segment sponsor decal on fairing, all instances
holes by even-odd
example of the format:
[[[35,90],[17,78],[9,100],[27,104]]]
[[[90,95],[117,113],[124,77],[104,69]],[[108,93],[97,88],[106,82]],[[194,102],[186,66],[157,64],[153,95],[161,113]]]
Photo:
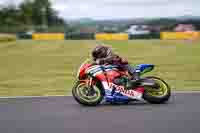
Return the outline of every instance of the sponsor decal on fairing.
[[[116,90],[115,91],[120,93],[125,96],[127,96],[134,99],[138,99],[141,100],[142,98],[143,92],[135,90],[126,90],[123,86],[119,86],[112,83],[109,83],[109,84],[105,81],[102,82],[102,83],[105,89],[110,91],[111,93],[113,87],[114,88],[115,86]]]

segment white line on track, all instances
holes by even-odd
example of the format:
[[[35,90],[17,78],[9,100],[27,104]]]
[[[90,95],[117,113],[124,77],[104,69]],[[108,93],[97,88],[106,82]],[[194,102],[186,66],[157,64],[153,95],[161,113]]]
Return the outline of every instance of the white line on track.
[[[173,91],[171,92],[177,94],[175,93],[180,94],[195,93],[200,93],[200,91]]]
[[[56,97],[69,97],[72,95],[50,95],[48,96],[12,96],[4,97],[0,97],[0,99],[17,99],[32,98],[41,98]],[[187,94],[196,93],[200,93],[200,91],[173,91],[172,94]]]
[[[0,97],[0,99],[16,99],[23,98],[21,99],[28,98],[42,98],[55,97],[68,97],[71,95],[53,95],[51,96],[12,96],[4,97]]]

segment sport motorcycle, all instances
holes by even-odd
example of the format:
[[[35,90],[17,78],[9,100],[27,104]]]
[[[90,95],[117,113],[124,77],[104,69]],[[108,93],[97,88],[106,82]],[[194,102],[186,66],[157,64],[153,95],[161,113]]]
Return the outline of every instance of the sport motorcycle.
[[[72,89],[72,94],[75,100],[81,105],[94,106],[98,105],[104,100],[109,103],[128,103],[132,101],[145,101],[152,104],[160,104],[164,103],[168,101],[171,95],[171,90],[169,85],[162,79],[158,77],[152,76],[148,76],[144,77],[143,75],[151,71],[156,67],[152,64],[141,64],[134,66],[135,71],[139,72],[139,79],[135,81],[131,88],[126,88],[127,84],[131,83],[130,76],[127,71],[123,71],[119,69],[119,66],[115,65],[99,65],[91,63],[88,59],[82,63],[77,73],[76,79],[74,85]]]

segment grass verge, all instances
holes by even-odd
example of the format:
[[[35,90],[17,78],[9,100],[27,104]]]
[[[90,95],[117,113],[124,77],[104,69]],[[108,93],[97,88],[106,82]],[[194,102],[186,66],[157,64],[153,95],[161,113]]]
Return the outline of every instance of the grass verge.
[[[96,41],[57,41],[43,41],[23,40],[18,41],[2,43],[0,41],[0,96],[36,96],[59,95],[71,94],[71,90],[78,67],[88,56],[91,49],[96,45]],[[155,70],[146,75],[152,75],[160,77],[166,80],[174,90],[182,91],[187,90],[191,91],[200,90],[200,63],[199,59],[200,55],[200,41],[193,42],[183,41],[171,41],[149,40],[138,40],[133,41],[129,40],[130,41],[103,41],[113,47],[114,51],[127,58],[132,64],[151,63],[156,65]]]
[[[7,42],[12,41],[16,41],[16,36],[15,35],[7,34],[0,34],[0,42]]]

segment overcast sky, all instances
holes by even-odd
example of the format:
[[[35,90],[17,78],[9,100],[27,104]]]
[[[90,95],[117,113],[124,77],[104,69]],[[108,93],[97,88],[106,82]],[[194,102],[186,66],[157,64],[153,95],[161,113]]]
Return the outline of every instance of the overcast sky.
[[[89,17],[97,19],[123,18],[147,17],[162,17],[177,16],[190,15],[199,16],[200,14],[200,0],[51,0],[52,3],[54,8],[58,11],[61,16],[67,19],[68,18],[72,18]],[[17,3],[18,3],[24,0],[0,0],[0,4]]]

